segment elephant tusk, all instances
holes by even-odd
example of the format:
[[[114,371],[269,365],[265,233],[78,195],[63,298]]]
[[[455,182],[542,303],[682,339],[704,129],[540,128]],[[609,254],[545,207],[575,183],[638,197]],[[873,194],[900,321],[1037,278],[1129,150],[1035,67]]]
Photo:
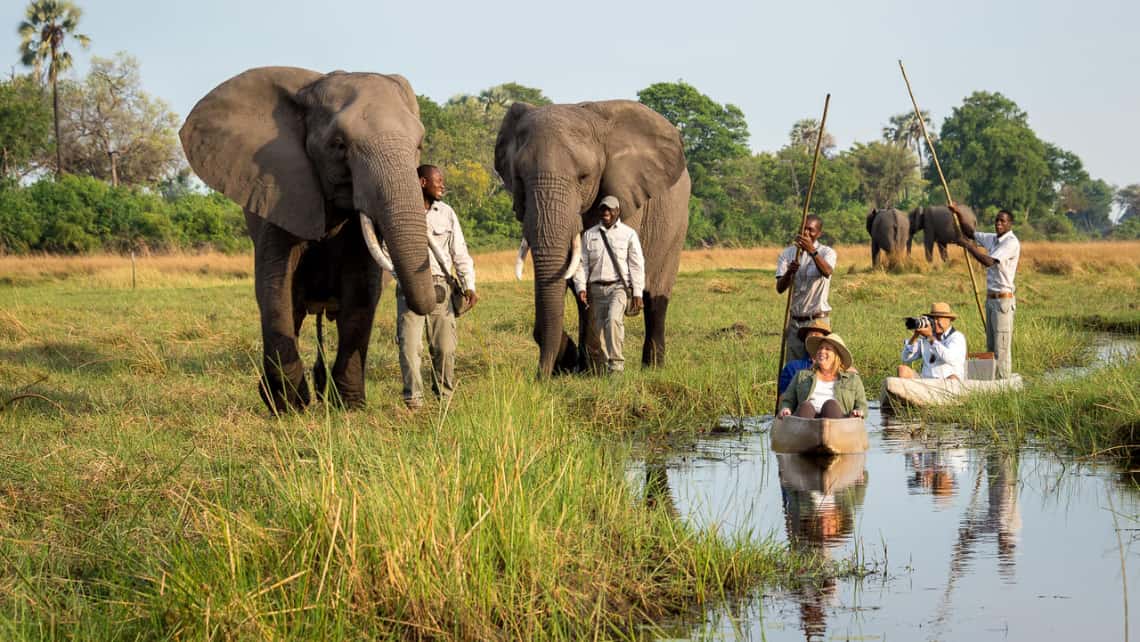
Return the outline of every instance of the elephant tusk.
[[[525,258],[529,250],[529,245],[524,237],[521,241],[517,258],[515,264],[515,274],[516,280],[522,281],[525,259]]]
[[[365,243],[369,252],[382,269],[388,271],[395,276],[395,268],[388,256],[384,254],[376,234],[373,222],[367,215],[362,212],[359,214],[362,231]]]
[[[575,234],[572,241],[572,252],[569,265],[564,275],[565,281],[573,278],[581,261],[582,252],[581,243],[581,238],[579,234]]]

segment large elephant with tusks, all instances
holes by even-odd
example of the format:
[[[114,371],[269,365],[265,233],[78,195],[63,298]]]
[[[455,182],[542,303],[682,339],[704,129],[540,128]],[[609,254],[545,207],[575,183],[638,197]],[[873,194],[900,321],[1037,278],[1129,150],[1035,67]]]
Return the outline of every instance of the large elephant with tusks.
[[[665,353],[665,319],[688,225],[688,205],[691,187],[679,131],[667,119],[639,102],[622,100],[538,106],[515,102],[502,121],[495,148],[495,169],[512,195],[514,210],[522,225],[524,249],[529,245],[535,273],[535,339],[539,347],[539,377],[575,366],[577,348],[564,330],[564,297],[568,279],[580,258],[580,233],[597,222],[597,204],[606,194],[620,199],[622,221],[640,234],[647,268],[644,298],[645,340],[641,357],[644,365],[663,365]],[[588,316],[579,303],[579,344],[584,342]]]
[[[425,315],[436,305],[428,261],[429,244],[421,189],[416,173],[423,134],[416,95],[403,76],[368,73],[320,73],[300,68],[269,67],[252,69],[223,82],[197,103],[179,133],[189,163],[204,182],[242,206],[254,247],[255,293],[260,314],[263,349],[262,398],[273,412],[301,409],[310,402],[310,393],[296,339],[307,313],[324,314],[337,323],[338,345],[331,373],[336,400],[350,407],[364,404],[364,370],[373,318],[380,291],[380,266],[395,271],[410,309]],[[313,374],[318,394],[325,392],[326,371],[321,350]],[[387,241],[391,262],[381,253],[377,233]]]

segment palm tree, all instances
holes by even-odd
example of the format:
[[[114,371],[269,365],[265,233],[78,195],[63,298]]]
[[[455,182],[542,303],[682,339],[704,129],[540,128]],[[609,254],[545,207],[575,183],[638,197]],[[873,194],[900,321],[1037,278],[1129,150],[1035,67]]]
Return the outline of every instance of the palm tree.
[[[921,166],[924,162],[924,139],[922,126],[924,123],[932,141],[937,139],[936,134],[929,131],[933,128],[929,111],[923,110],[921,123],[913,111],[903,113],[891,117],[889,125],[883,128],[883,138],[887,141],[901,144],[908,149],[913,148],[918,157]]]
[[[806,118],[796,122],[789,134],[791,147],[802,147],[810,152],[814,151],[819,130],[819,121],[813,118]],[[832,134],[825,130],[820,143],[821,153],[825,154],[836,146],[835,140]]]
[[[48,75],[52,88],[57,163],[56,170],[57,180],[62,173],[62,142],[60,138],[59,101],[57,81],[59,73],[70,68],[73,62],[70,53],[64,50],[64,40],[69,35],[86,49],[91,42],[87,35],[75,33],[82,11],[69,0],[32,0],[26,10],[26,19],[20,23],[18,30],[21,37],[20,51],[22,64],[32,68],[34,78],[42,84],[42,71],[45,61],[49,61]]]

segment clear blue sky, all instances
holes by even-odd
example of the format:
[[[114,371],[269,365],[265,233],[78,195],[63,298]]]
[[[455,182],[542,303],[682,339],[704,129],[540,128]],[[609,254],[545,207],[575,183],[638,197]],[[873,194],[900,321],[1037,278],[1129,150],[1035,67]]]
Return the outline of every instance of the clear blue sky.
[[[140,59],[145,90],[166,100],[181,117],[212,87],[247,68],[265,65],[296,65],[322,71],[337,69],[402,73],[417,91],[437,101],[511,81],[539,88],[557,102],[635,97],[638,90],[654,82],[684,79],[719,102],[737,104],[746,115],[754,151],[782,147],[794,121],[820,115],[825,93],[833,94],[828,126],[841,147],[877,139],[889,116],[911,109],[896,61],[903,58],[921,106],[931,111],[937,125],[973,90],[998,91],[1017,102],[1040,137],[1080,155],[1091,174],[1119,186],[1139,182],[1140,47],[1134,37],[1140,18],[1140,3],[1123,0],[1045,1],[1036,4],[973,0],[950,3],[886,0],[855,2],[764,2],[579,0],[560,3],[517,0],[450,2],[220,0],[77,0],[85,11],[79,31],[93,38],[88,52],[71,45],[81,74],[90,55],[110,56],[123,49]],[[16,29],[25,0],[5,4],[10,27],[0,32],[0,50],[9,51],[10,65],[18,62]]]

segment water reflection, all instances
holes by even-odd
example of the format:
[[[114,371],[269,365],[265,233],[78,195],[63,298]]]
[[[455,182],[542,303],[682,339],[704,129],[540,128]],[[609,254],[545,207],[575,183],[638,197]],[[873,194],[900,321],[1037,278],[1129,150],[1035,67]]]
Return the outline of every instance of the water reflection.
[[[969,434],[943,430],[928,437],[899,425],[884,426],[874,410],[868,418],[872,446],[866,454],[822,460],[769,452],[767,433],[738,434],[702,439],[693,451],[666,456],[633,469],[649,506],[661,506],[700,527],[714,526],[727,536],[774,534],[796,550],[842,560],[858,554],[884,572],[863,580],[840,580],[794,592],[759,597],[712,611],[689,635],[726,639],[915,639],[934,640],[1123,638],[1123,584],[1140,585],[1133,549],[1140,544],[1140,497],[1137,484],[1109,468],[1063,461],[1038,451],[1004,452],[974,445]]]
[[[853,454],[830,457],[812,457],[795,454],[776,454],[787,537],[791,547],[801,552],[825,556],[841,545],[854,531],[857,511],[861,508],[867,487],[866,458],[865,454]],[[820,585],[801,588],[794,593],[799,604],[801,628],[807,640],[825,639],[827,608],[836,594],[836,580],[830,579]]]

